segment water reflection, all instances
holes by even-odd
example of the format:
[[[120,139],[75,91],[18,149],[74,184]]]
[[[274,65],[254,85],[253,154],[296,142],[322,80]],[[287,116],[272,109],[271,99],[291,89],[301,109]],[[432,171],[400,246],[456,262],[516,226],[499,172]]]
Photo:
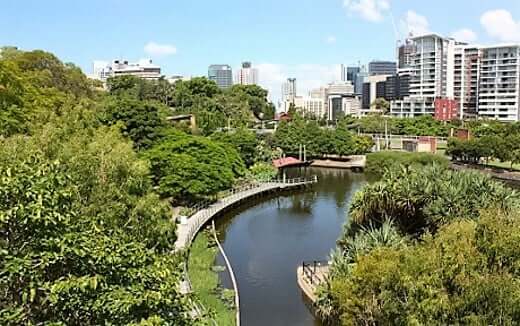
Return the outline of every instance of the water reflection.
[[[319,181],[311,190],[266,198],[252,202],[236,210],[230,212],[217,221],[217,228],[220,232],[219,236],[234,268],[240,290],[242,318],[242,323],[247,326],[264,325],[321,325],[315,319],[306,304],[296,283],[296,268],[305,260],[325,260],[340,234],[342,226],[346,220],[347,209],[354,193],[368,181],[364,174],[354,173],[344,170],[303,168],[286,171],[289,177],[318,175]],[[229,281],[224,274],[222,282],[229,285]]]

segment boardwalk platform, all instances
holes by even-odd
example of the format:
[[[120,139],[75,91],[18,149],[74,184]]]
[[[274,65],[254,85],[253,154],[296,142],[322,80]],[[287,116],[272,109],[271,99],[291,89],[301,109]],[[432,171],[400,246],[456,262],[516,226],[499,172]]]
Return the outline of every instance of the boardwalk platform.
[[[302,265],[297,268],[297,281],[300,288],[305,294],[311,302],[315,303],[317,299],[316,292],[319,286],[327,281],[328,276],[329,272],[329,266],[328,262],[321,262],[316,261],[308,263],[304,262]]]

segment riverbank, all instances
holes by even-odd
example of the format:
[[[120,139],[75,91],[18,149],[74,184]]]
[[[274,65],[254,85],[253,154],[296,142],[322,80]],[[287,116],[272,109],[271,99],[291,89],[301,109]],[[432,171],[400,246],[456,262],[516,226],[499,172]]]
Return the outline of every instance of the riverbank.
[[[234,304],[234,290],[224,289],[219,286],[219,276],[214,264],[218,251],[216,245],[209,235],[205,232],[200,232],[195,239],[192,244],[188,260],[188,272],[194,294],[200,301],[205,308],[210,310],[215,314],[214,319],[218,325],[236,325],[235,309]]]

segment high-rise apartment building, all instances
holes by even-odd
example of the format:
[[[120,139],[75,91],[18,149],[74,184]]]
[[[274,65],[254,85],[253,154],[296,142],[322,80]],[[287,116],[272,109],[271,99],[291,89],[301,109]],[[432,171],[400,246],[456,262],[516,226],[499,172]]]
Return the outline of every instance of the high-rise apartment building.
[[[393,101],[391,104],[391,114],[402,117],[410,117],[422,115],[434,115],[435,111],[435,98],[454,98],[455,64],[455,50],[456,42],[452,39],[444,38],[435,34],[431,34],[410,39],[413,43],[414,51],[411,55],[411,60],[409,90],[410,95],[402,100]]]
[[[491,46],[481,48],[480,61],[480,70],[478,92],[478,104],[477,109],[479,117],[495,119],[506,122],[516,122],[520,120],[520,45],[503,45],[499,46]]]
[[[242,68],[237,71],[236,78],[236,84],[247,85],[258,85],[259,73],[257,69],[253,67],[251,62],[243,62],[241,67]]]
[[[217,64],[213,65],[210,65],[208,69],[208,78],[213,81],[217,84],[219,88],[224,89],[230,88],[233,84],[233,80],[232,69],[230,65],[224,64]]]
[[[409,72],[410,76],[409,87],[409,95],[393,101],[391,105],[391,113],[396,116],[409,117],[428,114],[433,116],[437,112],[448,109],[451,118],[454,106],[458,108],[456,117],[465,119],[472,118],[484,118],[495,119],[506,122],[515,121],[520,121],[520,44],[479,47],[436,35],[427,35],[410,39],[412,43],[407,46],[414,51],[410,54],[410,67],[405,69],[399,69],[398,77]]]
[[[379,75],[395,75],[397,71],[397,67],[396,62],[390,61],[371,61],[369,64],[369,74],[370,76]]]
[[[294,103],[294,100],[297,95],[297,93],[296,78],[288,78],[287,81],[282,84],[282,101],[285,102],[290,102]]]

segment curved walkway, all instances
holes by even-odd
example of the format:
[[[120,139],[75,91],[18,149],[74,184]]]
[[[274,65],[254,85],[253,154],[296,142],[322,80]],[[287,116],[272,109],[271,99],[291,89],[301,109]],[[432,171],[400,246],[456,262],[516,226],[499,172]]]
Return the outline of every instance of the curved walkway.
[[[185,224],[179,224],[177,227],[177,240],[175,244],[176,251],[181,251],[189,248],[196,235],[202,228],[206,224],[214,217],[220,213],[246,199],[256,196],[260,194],[278,190],[283,190],[292,188],[296,188],[316,183],[318,178],[316,176],[309,179],[300,178],[287,180],[278,180],[250,185],[243,188],[230,190],[228,195],[222,199],[207,207],[198,211],[189,218]],[[181,293],[191,293],[191,283],[185,270],[185,278],[180,285],[180,289]]]

